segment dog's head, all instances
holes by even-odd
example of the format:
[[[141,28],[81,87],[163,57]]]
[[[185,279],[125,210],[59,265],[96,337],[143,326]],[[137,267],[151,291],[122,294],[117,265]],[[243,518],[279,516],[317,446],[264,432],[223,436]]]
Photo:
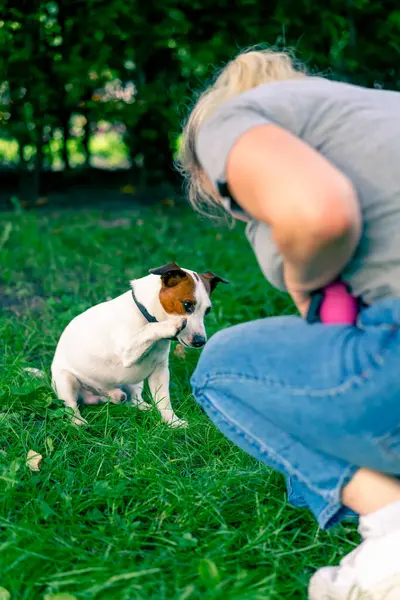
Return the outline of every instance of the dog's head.
[[[211,295],[218,283],[228,283],[228,281],[212,272],[198,273],[180,267],[172,262],[158,268],[151,269],[149,273],[161,276],[161,286],[159,294],[159,300],[164,311],[169,315],[181,315],[187,317],[187,326],[178,334],[178,339],[185,347],[200,347],[204,345],[207,339],[204,321],[205,316],[211,311]]]

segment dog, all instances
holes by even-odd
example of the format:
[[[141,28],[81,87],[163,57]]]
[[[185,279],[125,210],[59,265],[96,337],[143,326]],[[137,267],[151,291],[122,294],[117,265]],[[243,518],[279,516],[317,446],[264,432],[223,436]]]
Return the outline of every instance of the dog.
[[[148,380],[150,392],[164,421],[173,427],[185,427],[188,423],[175,415],[171,404],[169,390],[169,355],[171,340],[178,340],[183,346],[198,348],[204,345],[207,339],[204,320],[211,308],[211,295],[218,283],[228,284],[227,280],[210,271],[199,274],[171,262],[158,268],[151,269],[148,275],[130,282],[130,290],[111,300],[96,305],[75,317],[66,327],[59,340],[51,367],[52,383],[55,393],[73,412],[72,421],[79,425],[88,424],[79,412],[78,402],[85,404],[97,404],[108,400],[116,404],[127,401],[141,410],[147,410],[152,407],[142,396],[144,381]]]

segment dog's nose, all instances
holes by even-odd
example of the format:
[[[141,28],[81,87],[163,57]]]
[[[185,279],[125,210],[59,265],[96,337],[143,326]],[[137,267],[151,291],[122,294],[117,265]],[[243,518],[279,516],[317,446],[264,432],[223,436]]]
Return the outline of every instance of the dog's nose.
[[[198,334],[194,334],[196,335],[193,335],[191,344],[195,347],[200,347],[206,344],[206,339],[202,336]]]

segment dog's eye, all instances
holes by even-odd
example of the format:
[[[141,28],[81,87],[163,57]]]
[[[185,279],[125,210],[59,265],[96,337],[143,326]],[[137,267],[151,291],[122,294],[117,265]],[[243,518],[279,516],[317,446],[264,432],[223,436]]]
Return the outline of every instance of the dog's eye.
[[[211,306],[209,306],[205,311],[205,315],[208,315],[209,314],[211,310]]]
[[[189,301],[185,301],[182,303],[185,310],[185,312],[190,314],[194,312],[195,305],[193,302]]]

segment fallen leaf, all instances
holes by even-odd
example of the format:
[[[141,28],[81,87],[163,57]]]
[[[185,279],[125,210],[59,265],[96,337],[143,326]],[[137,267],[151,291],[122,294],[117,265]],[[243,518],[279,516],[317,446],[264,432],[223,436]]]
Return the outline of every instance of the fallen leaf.
[[[174,350],[174,356],[175,356],[179,358],[184,359],[186,358],[186,352],[184,346],[181,344],[177,344]]]
[[[39,197],[38,199],[37,197],[36,203],[35,201],[36,206],[41,206],[45,205],[49,203],[49,199],[46,197]]]
[[[125,194],[132,194],[132,196],[135,192],[135,188],[130,184],[126,184],[120,188],[120,191]]]
[[[24,368],[24,371],[29,373],[32,377],[40,379],[42,379],[45,377],[45,373],[41,370],[36,368],[26,367],[28,368]]]
[[[0,587],[0,600],[10,600],[11,596],[10,592],[6,589],[4,587]]]
[[[172,207],[176,204],[174,199],[170,198],[165,198],[167,199],[162,200],[162,204],[165,206],[169,206]]]
[[[223,239],[223,237],[221,233],[217,233],[216,236],[216,240],[218,240],[218,241]]]
[[[136,223],[138,226],[142,226],[144,225],[144,221],[142,219],[138,219],[136,222]]]
[[[216,587],[220,581],[220,575],[217,567],[213,561],[209,559],[205,558],[200,561],[199,568],[199,574],[202,581],[207,587],[212,588]]]
[[[46,444],[50,453],[52,453],[54,450],[54,444],[53,440],[49,435],[46,439]]]
[[[42,459],[42,455],[38,453],[33,450],[29,450],[27,455],[26,466],[32,471],[39,471],[40,469],[40,464]]]

